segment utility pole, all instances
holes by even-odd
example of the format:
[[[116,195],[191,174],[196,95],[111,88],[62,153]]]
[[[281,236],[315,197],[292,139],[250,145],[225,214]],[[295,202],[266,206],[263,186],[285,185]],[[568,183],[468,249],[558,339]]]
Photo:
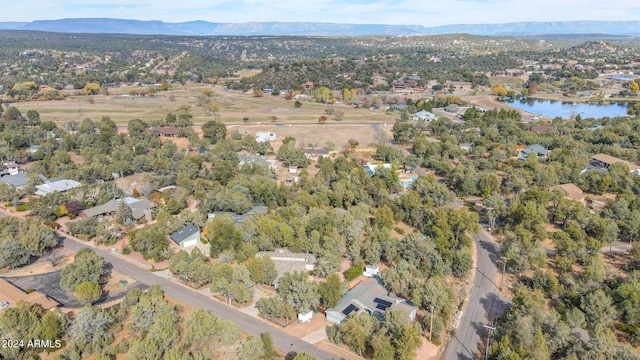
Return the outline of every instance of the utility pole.
[[[433,329],[432,330],[433,323],[434,307],[435,306],[431,305],[431,313],[430,326],[429,339],[430,343],[432,339],[432,335]]]
[[[490,337],[496,329],[497,328],[493,327],[487,325],[483,325],[483,327],[489,330],[487,334],[487,340],[485,348],[485,355],[484,359],[487,360],[488,356],[488,351],[490,343]]]
[[[500,291],[504,290],[503,289],[504,277],[505,279],[506,273],[506,264],[509,259],[510,261],[510,259],[506,257],[501,257],[503,258],[499,261],[503,263],[503,269],[501,281],[500,287]]]

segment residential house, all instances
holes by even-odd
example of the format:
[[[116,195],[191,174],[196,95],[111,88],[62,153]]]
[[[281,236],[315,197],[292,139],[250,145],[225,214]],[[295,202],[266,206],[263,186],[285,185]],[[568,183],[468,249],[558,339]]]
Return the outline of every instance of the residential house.
[[[373,84],[374,86],[381,85],[387,85],[388,83],[387,78],[384,76],[379,74],[375,74],[372,76]]]
[[[322,156],[326,157],[330,155],[330,151],[329,150],[313,148],[308,148],[310,149],[304,149],[306,157],[309,159],[315,160]]]
[[[412,175],[414,176],[405,173],[401,173],[398,177],[399,184],[405,189],[407,189],[411,186],[414,181],[418,179],[418,176]]]
[[[6,184],[14,186],[17,190],[22,190],[28,181],[28,176],[24,173],[17,173],[19,174],[4,176],[0,177],[0,183]]]
[[[60,180],[46,179],[45,184],[37,185],[36,186],[37,191],[34,193],[37,195],[44,196],[56,192],[65,192],[72,189],[82,186],[82,184],[76,181],[72,180],[64,179]]]
[[[48,296],[37,291],[30,292],[28,294],[5,279],[0,278],[0,311],[8,307],[15,307],[19,301],[25,301],[31,304],[39,306],[44,310],[49,310],[61,306],[58,302]]]
[[[556,133],[556,128],[553,126],[533,126],[528,129],[538,134]]]
[[[151,210],[157,205],[146,199],[141,200],[130,197],[127,197],[122,199],[113,199],[104,204],[83,210],[80,214],[86,217],[91,217],[108,215],[116,213],[122,201],[131,211],[131,218],[136,221],[139,220],[147,215],[151,221]]]
[[[285,249],[278,249],[272,252],[262,251],[258,252],[255,256],[257,258],[261,258],[267,255],[274,262],[277,274],[277,276],[272,285],[277,288],[279,280],[285,273],[296,271],[313,271],[317,262],[316,256],[312,254],[300,253],[293,253]]]
[[[257,132],[256,135],[256,141],[259,142],[269,142],[276,141],[276,134],[272,132]]]
[[[277,164],[275,161],[269,160],[264,156],[255,154],[239,154],[239,161],[240,159],[239,165],[241,166],[245,164],[251,164],[259,166],[263,166],[271,168],[273,170],[277,170]]]
[[[365,168],[368,174],[372,176],[374,175],[377,169],[380,165],[371,163],[370,164],[369,162],[365,164]],[[392,165],[388,163],[385,163],[380,166],[385,169],[391,169],[392,167]]]
[[[413,121],[419,121],[421,120],[429,122],[437,120],[437,116],[434,114],[425,110],[422,110],[413,115]]]
[[[605,154],[600,153],[592,156],[589,162],[589,165],[595,168],[609,171],[610,166],[617,163],[621,163],[627,165],[632,175],[638,172],[640,168],[638,165],[625,160],[621,159]]]
[[[200,229],[190,224],[184,227],[176,232],[170,235],[170,238],[183,249],[188,247],[195,246],[201,243],[200,237],[201,239]]]
[[[452,113],[458,113],[461,109],[461,107],[459,105],[455,104],[450,104],[443,108],[445,112],[446,111]]]
[[[361,281],[355,286],[340,300],[336,306],[332,308],[328,308],[325,312],[327,320],[336,324],[340,324],[344,323],[349,315],[358,313],[364,311],[374,316],[381,321],[384,319],[385,312],[389,309],[402,312],[407,315],[407,322],[413,321],[416,317],[417,307],[387,291],[382,284],[377,278],[368,278]]]
[[[395,111],[404,111],[407,107],[407,105],[405,104],[395,104],[391,106],[391,109]]]
[[[470,152],[473,148],[476,145],[473,143],[462,143],[458,145],[459,149],[466,152]]]
[[[562,190],[565,194],[566,198],[585,203],[584,202],[586,196],[582,190],[574,184],[572,183],[567,183],[569,184],[564,184],[553,187]]]
[[[16,175],[21,172],[22,172],[22,169],[20,165],[12,161],[11,162],[7,162],[3,163],[2,169],[0,171],[0,176],[12,175]]]
[[[538,158],[542,159],[546,159],[549,153],[549,151],[542,146],[538,144],[532,144],[534,145],[530,145],[524,149],[520,150],[519,160],[526,160],[529,155],[532,154],[536,154]]]
[[[153,127],[149,128],[149,132],[161,136],[170,137],[174,137],[178,135],[181,129],[177,127],[173,126],[162,126],[160,127]]]

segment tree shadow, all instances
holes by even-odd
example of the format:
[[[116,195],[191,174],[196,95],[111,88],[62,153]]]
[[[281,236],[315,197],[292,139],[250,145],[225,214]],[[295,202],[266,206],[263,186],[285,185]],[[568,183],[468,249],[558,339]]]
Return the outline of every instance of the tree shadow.
[[[489,241],[483,240],[482,239],[478,241],[478,242],[481,247],[487,251],[489,258],[494,265],[498,268],[501,263],[497,260],[499,260],[498,253],[499,255],[500,250],[497,245]]]
[[[455,359],[460,360],[473,360],[475,357],[473,353],[464,343],[460,341],[456,334],[453,334],[452,337],[453,341],[461,346],[464,350],[463,352],[457,352],[455,355]]]
[[[511,305],[509,302],[493,292],[486,295],[487,296],[480,299],[480,303],[485,311],[488,324],[487,325],[494,323],[494,321],[502,315],[506,309],[508,309]],[[482,335],[485,324],[479,324],[480,327],[476,326],[476,331],[478,335]]]

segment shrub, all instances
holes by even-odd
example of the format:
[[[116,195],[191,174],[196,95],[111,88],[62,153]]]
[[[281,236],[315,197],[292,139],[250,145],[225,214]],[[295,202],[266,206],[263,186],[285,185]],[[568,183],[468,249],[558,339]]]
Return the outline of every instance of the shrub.
[[[363,271],[361,266],[359,264],[358,266],[354,266],[348,269],[344,272],[344,275],[347,281],[351,281],[361,275]]]
[[[22,204],[16,208],[17,213],[18,212],[21,212],[26,211],[26,203],[24,203]]]

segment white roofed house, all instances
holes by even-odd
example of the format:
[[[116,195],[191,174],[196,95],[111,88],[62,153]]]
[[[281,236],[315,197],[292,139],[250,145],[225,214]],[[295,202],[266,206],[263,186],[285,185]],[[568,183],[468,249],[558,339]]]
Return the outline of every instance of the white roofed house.
[[[34,193],[37,195],[44,196],[50,194],[54,192],[65,192],[82,186],[82,184],[73,180],[64,179],[58,180],[53,181],[47,180],[44,184],[36,185],[37,191]]]
[[[259,142],[271,142],[276,140],[276,134],[272,132],[257,132],[256,135],[256,141]]]
[[[437,116],[434,114],[425,110],[422,110],[413,115],[413,121],[418,121],[423,120],[429,122],[437,120]]]

